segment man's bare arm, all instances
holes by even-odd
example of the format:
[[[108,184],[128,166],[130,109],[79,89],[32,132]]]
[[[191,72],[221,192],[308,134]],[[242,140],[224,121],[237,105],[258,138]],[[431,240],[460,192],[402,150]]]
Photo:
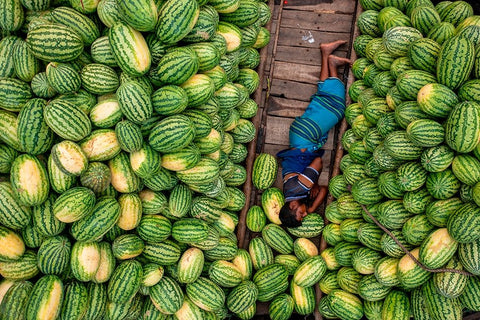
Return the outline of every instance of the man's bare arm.
[[[316,170],[320,173],[322,169],[323,166],[322,159],[321,157],[318,157],[314,159],[309,166]]]
[[[319,189],[319,191],[313,202],[311,206],[307,208],[307,212],[310,213],[315,212],[325,198],[328,192],[328,188],[325,186],[320,186]]]

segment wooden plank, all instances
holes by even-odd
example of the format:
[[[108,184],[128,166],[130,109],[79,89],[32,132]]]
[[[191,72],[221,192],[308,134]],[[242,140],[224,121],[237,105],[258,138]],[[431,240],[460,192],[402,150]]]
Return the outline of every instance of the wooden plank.
[[[350,32],[352,24],[352,16],[349,14],[340,14],[324,13],[295,10],[284,10],[281,23],[282,27],[287,27],[304,29],[309,30],[320,30],[323,32]]]
[[[273,79],[271,82],[271,88],[270,95],[287,98],[288,99],[294,99],[302,101],[309,101],[310,97],[316,92],[317,88],[316,84],[309,84],[292,81],[281,80],[277,79]]]
[[[301,116],[306,109],[309,103],[308,101],[302,101],[291,99],[287,99],[278,97],[270,96],[268,100],[268,107],[267,114],[272,116],[293,118]]]
[[[315,83],[319,80],[319,76],[321,68],[319,65],[313,66],[295,63],[284,62],[274,61],[274,70],[273,77],[276,79],[289,80],[308,83]]]
[[[285,0],[284,3],[284,9],[292,9],[309,11],[326,12],[344,13],[349,14],[353,14],[355,10],[355,4],[356,0]]]
[[[293,121],[293,118],[276,117],[272,116],[267,116],[266,122],[268,129],[265,136],[265,144],[289,145],[289,129],[290,125]],[[329,132],[329,136],[327,141],[323,147],[323,149],[329,150],[333,150],[334,146],[335,128],[332,128]]]
[[[288,80],[313,84],[316,84],[319,80],[320,73],[321,69],[321,65],[317,65],[313,66],[309,65],[294,63],[275,61],[274,64],[274,69],[273,78],[276,79]],[[344,70],[343,66],[337,69],[339,74],[343,74]]]
[[[309,11],[328,12],[347,13],[354,13],[355,9],[355,4],[356,0],[288,0],[284,2],[284,10],[291,9]]]
[[[307,48],[287,46],[278,46],[275,58],[275,61],[283,61],[291,63],[296,63],[308,65],[313,66],[319,66],[321,54],[320,55],[319,43],[318,46],[314,48]],[[342,57],[346,57],[347,53],[346,49],[342,47],[335,51],[335,55]]]
[[[266,122],[268,130],[267,130],[265,138],[265,143],[277,144],[282,145],[288,145],[289,137],[288,139],[289,126],[294,120],[290,118],[283,118],[279,117],[267,116]]]
[[[327,32],[315,30],[310,30],[298,28],[285,27],[281,26],[279,32],[278,45],[285,46],[293,46],[313,48],[318,48],[321,43],[328,42],[332,42],[337,40],[341,40],[350,41],[350,35],[349,31],[340,33],[341,32]]]

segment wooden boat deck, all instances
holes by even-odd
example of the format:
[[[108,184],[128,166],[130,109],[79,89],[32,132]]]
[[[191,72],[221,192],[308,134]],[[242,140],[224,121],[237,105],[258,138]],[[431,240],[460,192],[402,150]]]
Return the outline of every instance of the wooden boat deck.
[[[276,0],[269,2],[273,12],[271,21],[268,26],[271,33],[271,43],[262,50],[262,60],[258,70],[262,82],[260,87],[255,93],[255,99],[259,105],[259,111],[253,120],[258,130],[257,137],[249,146],[249,157],[247,161],[247,171],[258,153],[268,153],[274,155],[279,151],[288,147],[289,142],[288,135],[289,127],[295,117],[300,116],[308,105],[311,95],[315,93],[321,67],[320,43],[346,39],[346,44],[338,48],[335,54],[339,56],[353,58],[352,44],[355,32],[355,20],[360,6],[356,0],[295,0],[280,2]],[[341,123],[329,132],[329,138],[324,146],[323,167],[319,180],[319,185],[327,185],[333,169]],[[239,247],[248,246],[248,239],[253,237],[241,222],[239,228]],[[250,205],[257,204],[260,192],[252,188],[247,180],[245,189]],[[339,75],[345,84],[354,80],[348,68],[341,68]],[[282,188],[280,169],[274,187]]]
[[[342,57],[355,58],[352,44],[356,31],[355,24],[360,8],[357,0],[270,0],[269,4],[272,10],[272,19],[267,26],[271,33],[271,42],[261,51],[262,59],[258,71],[261,81],[260,87],[255,93],[255,99],[260,106],[257,115],[253,120],[258,130],[256,139],[250,143],[246,169],[250,172],[255,158],[259,153],[268,153],[274,155],[279,151],[288,147],[289,143],[288,135],[289,127],[294,118],[303,114],[309,102],[311,95],[315,93],[321,67],[320,43],[346,39],[347,44],[340,46],[334,54]],[[345,124],[340,124],[329,132],[329,138],[324,146],[323,167],[319,180],[319,185],[326,185],[334,170],[335,156],[339,153],[337,140],[345,128]],[[246,206],[242,212],[238,229],[239,247],[248,248],[249,240],[258,235],[249,231],[245,225]],[[249,177],[244,188],[249,206],[259,203],[261,193],[253,188]],[[354,80],[348,68],[341,68],[339,75],[345,84]],[[268,312],[268,304],[259,303],[257,307],[257,318],[262,319]],[[274,187],[282,188],[280,169]],[[321,319],[319,313],[303,318],[301,319]],[[320,236],[313,241],[320,247],[322,246]],[[319,210],[323,211],[325,202]]]
[[[261,51],[262,58],[258,71],[261,81],[261,86],[253,95],[259,106],[259,111],[253,121],[257,128],[257,138],[249,144],[249,156],[247,160],[247,171],[250,173],[256,156],[262,152],[274,155],[279,151],[288,147],[288,135],[289,127],[295,117],[300,116],[308,105],[310,97],[315,92],[321,66],[320,43],[346,39],[346,44],[340,47],[334,54],[354,60],[356,56],[352,46],[354,38],[360,34],[356,25],[356,20],[362,10],[358,0],[268,0],[272,11],[272,19],[266,27],[271,31],[271,40],[268,46]],[[347,126],[345,120],[329,132],[329,138],[324,146],[323,167],[319,180],[319,185],[328,185],[329,178],[339,174],[339,161],[344,152],[339,141]],[[240,248],[248,248],[249,240],[259,235],[249,231],[245,225],[246,212],[250,206],[260,203],[261,192],[252,187],[250,174],[243,188],[247,196],[247,204],[241,214],[237,232]],[[268,319],[268,303],[257,303],[257,311],[255,319]],[[340,71],[340,77],[347,86],[353,82],[354,78],[348,67]],[[323,319],[316,309],[314,315],[302,316],[293,314],[291,319]],[[480,313],[468,313],[463,316],[465,320],[480,320]],[[314,241],[322,251],[327,245],[318,237]],[[274,187],[282,188],[280,169]],[[476,14],[480,14],[480,4],[466,0],[474,6]],[[333,200],[330,196],[318,211],[323,212],[324,206]],[[321,296],[321,292],[316,286],[317,303]],[[350,102],[347,94],[347,104]]]

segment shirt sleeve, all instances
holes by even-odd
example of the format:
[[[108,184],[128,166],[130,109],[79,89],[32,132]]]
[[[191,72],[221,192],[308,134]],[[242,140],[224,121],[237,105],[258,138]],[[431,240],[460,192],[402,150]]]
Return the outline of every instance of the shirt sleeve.
[[[319,179],[319,172],[310,166],[305,168],[305,169],[302,173],[298,175],[298,179],[300,183],[301,183],[307,188],[310,190],[315,183],[317,183],[318,177]]]
[[[306,198],[310,189],[306,188],[298,179],[299,175],[298,175],[288,179],[288,180],[284,182],[283,189],[284,194],[286,203],[287,202],[303,198]]]

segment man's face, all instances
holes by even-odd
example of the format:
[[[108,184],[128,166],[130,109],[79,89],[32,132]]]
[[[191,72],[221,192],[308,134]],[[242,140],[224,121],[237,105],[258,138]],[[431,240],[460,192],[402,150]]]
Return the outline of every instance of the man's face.
[[[302,221],[303,219],[307,214],[307,209],[305,204],[301,204],[298,200],[295,200],[290,203],[290,208],[295,211],[296,218],[298,221]]]

